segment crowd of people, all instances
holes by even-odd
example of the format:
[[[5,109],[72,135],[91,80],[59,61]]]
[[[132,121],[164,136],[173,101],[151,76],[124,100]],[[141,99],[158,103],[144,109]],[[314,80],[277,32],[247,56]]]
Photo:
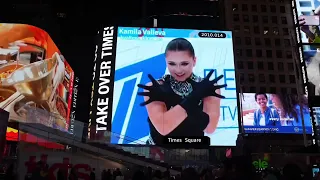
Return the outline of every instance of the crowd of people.
[[[241,168],[241,163],[236,164],[228,163],[218,168],[207,168],[200,171],[195,168],[191,167],[184,169],[181,174],[175,175],[170,175],[169,171],[164,172],[158,171],[160,170],[153,171],[149,168],[147,172],[140,170],[136,171],[132,177],[133,178],[125,178],[131,180],[313,180],[320,180],[317,176],[312,178],[312,173],[304,172],[295,164],[288,164],[282,169],[272,168],[259,171],[253,168],[249,168],[245,164]]]
[[[72,168],[68,171],[63,171],[63,169],[58,169],[57,173],[53,173],[55,177],[50,177],[48,170],[48,165],[38,162],[36,168],[29,174],[25,175],[25,180],[49,180],[53,179],[60,180],[76,180],[80,179],[97,180],[320,180],[320,174],[316,173],[312,175],[312,171],[304,172],[300,169],[300,167],[294,164],[288,164],[281,169],[274,168],[259,170],[253,167],[250,162],[245,160],[241,162],[227,161],[222,165],[220,166],[201,168],[189,167],[184,169],[180,174],[171,174],[169,169],[163,172],[159,170],[154,170],[150,167],[146,168],[145,167],[135,168],[134,173],[124,173],[119,169],[105,169],[99,174],[92,168],[90,173],[85,177],[81,176],[79,172],[76,169]],[[5,179],[13,180],[17,177],[13,170],[13,166],[10,166],[6,172]]]

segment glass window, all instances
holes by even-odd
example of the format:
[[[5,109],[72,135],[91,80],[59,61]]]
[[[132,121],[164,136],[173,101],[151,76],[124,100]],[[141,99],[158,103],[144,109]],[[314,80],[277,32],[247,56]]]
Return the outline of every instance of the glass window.
[[[266,47],[267,46],[271,46],[271,42],[270,38],[265,38],[264,40],[265,42]]]
[[[246,53],[247,57],[252,57],[252,50],[250,49],[246,49]]]
[[[242,4],[242,11],[248,11],[248,5],[246,4]]]
[[[244,33],[249,34],[250,34],[250,27],[248,26],[244,26]]]
[[[263,70],[264,69],[264,65],[263,62],[259,61],[258,64],[258,68],[259,70]]]
[[[259,82],[264,83],[265,81],[265,75],[263,74],[259,74]]]
[[[245,45],[251,45],[251,38],[249,37],[245,37]]]
[[[256,52],[256,57],[262,57],[262,50],[261,49],[257,49]]]
[[[287,18],[285,17],[281,17],[281,23],[283,24],[287,24]]]
[[[268,62],[268,70],[274,70],[274,66],[273,62]]]
[[[292,57],[292,52],[290,51],[286,51],[286,57],[287,59],[291,59]]]
[[[241,45],[241,38],[240,37],[236,37],[235,40],[235,44],[237,45]]]
[[[239,25],[235,25],[234,28],[234,32],[239,32],[240,30],[240,26]]]
[[[239,69],[243,69],[244,68],[243,61],[237,61],[237,68]]]
[[[292,63],[288,63],[287,67],[288,65],[288,70],[292,72],[294,71],[294,64]]]
[[[286,83],[286,80],[285,75],[279,75],[279,79],[280,83]]]
[[[254,74],[248,74],[248,78],[249,82],[254,83],[255,82],[255,78]]]
[[[264,27],[264,33],[263,31],[264,35],[267,35],[269,31],[269,27]]]
[[[283,28],[283,35],[289,35],[289,29],[287,28]]]
[[[278,21],[277,16],[273,16],[271,17],[272,23],[277,24],[278,24]]]
[[[244,76],[246,76],[242,73],[240,73],[240,83],[244,81]]]
[[[261,45],[261,41],[260,38],[256,38],[254,39],[255,41],[255,45],[259,45],[257,46]]]
[[[239,14],[234,14],[233,17],[234,22],[235,21],[239,21],[240,19]]]
[[[256,87],[255,86],[251,86],[250,88],[250,92],[253,93],[257,92],[256,91]]]
[[[249,69],[253,69],[254,67],[253,68],[253,63],[254,62],[251,61],[247,62],[248,68]]]
[[[274,83],[275,81],[275,75],[271,74],[269,74],[269,82]]]
[[[266,5],[261,5],[261,12],[267,12],[267,9]]]
[[[270,11],[274,13],[276,12],[276,6],[275,5],[271,5],[270,7]]]
[[[284,66],[283,62],[278,62],[278,69],[279,71],[283,71],[284,70]]]
[[[276,93],[276,87],[270,87],[270,93]]]
[[[284,43],[285,47],[290,47],[291,45],[290,40],[288,39],[284,39]]]
[[[242,55],[242,50],[240,49],[236,49],[236,56],[241,57]]]
[[[266,93],[264,92],[266,92],[266,88],[264,87],[260,87],[260,92]]]
[[[273,34],[278,35],[279,33],[279,29],[276,27],[274,27],[273,30]]]
[[[249,22],[249,16],[247,15],[243,15],[243,21],[245,22]]]
[[[282,50],[276,50],[276,57],[278,58],[282,58],[283,57],[282,54]]]
[[[289,80],[291,84],[295,84],[296,83],[296,79],[294,75],[290,75],[289,78]]]
[[[273,54],[272,56],[272,51],[270,50],[266,50],[266,54],[267,58],[272,58]]]
[[[232,4],[232,7],[233,11],[238,11],[238,4]]]
[[[278,38],[276,38],[275,41],[275,46],[281,46],[281,40]]]
[[[253,12],[257,12],[257,5],[255,4],[254,3],[251,7],[251,11]]]
[[[268,16],[262,16],[262,22],[264,23],[268,23]]]
[[[256,22],[254,23],[259,22],[259,19],[257,15],[253,15],[252,18],[253,22]]]
[[[285,6],[280,6],[280,12],[282,13],[286,13],[286,9]]]
[[[256,34],[260,34],[260,27],[258,26],[254,26],[254,33]]]

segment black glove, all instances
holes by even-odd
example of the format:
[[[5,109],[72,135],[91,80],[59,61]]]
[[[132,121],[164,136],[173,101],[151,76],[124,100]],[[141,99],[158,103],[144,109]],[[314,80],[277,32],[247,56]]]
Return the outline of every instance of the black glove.
[[[148,86],[141,84],[136,85],[139,87],[150,92],[138,92],[138,95],[141,96],[148,96],[149,98],[148,100],[140,104],[140,106],[144,106],[154,101],[158,101],[165,102],[172,97],[172,93],[170,93],[171,91],[170,86],[166,86],[162,84],[158,84],[160,83],[154,79],[150,74],[148,74],[148,78],[151,80],[152,84],[151,86]]]
[[[192,114],[192,111],[193,113],[195,107],[198,106],[199,102],[204,98],[210,96],[214,96],[220,98],[225,98],[225,97],[215,92],[218,88],[219,89],[223,88],[227,86],[227,84],[221,85],[216,85],[216,83],[224,76],[222,75],[221,75],[213,80],[211,82],[210,78],[214,71],[215,70],[211,70],[207,76],[200,82],[192,82],[193,84],[193,89],[192,93],[185,98],[184,99],[180,104],[181,107],[185,109],[188,114]]]
[[[201,131],[205,129],[209,123],[210,122],[210,118],[208,114],[204,112],[203,111],[203,110],[199,108],[195,108],[197,109],[192,111],[193,113],[189,115],[194,118],[187,118],[186,123],[191,127],[197,128],[201,129]],[[196,119],[198,121],[193,121]]]

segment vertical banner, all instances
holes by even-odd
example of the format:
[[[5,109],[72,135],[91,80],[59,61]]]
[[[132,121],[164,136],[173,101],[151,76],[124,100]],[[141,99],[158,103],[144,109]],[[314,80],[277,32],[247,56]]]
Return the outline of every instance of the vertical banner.
[[[72,101],[70,107],[70,118],[69,131],[72,135],[73,134],[75,126],[76,114],[76,104],[77,106],[78,91],[79,79],[80,78],[76,77],[74,79],[73,85],[73,89],[72,93],[69,94],[72,94]],[[82,129],[81,129],[82,131],[84,130]]]
[[[98,33],[98,37],[97,42],[95,49],[95,53],[93,75],[93,81],[91,99],[91,107],[89,124],[88,133],[88,138],[91,140],[101,140],[104,136],[104,134],[111,130],[112,109],[113,91],[114,82],[115,64],[117,32],[117,28],[110,26],[111,27],[106,27]],[[104,142],[108,142],[111,140],[104,140]]]

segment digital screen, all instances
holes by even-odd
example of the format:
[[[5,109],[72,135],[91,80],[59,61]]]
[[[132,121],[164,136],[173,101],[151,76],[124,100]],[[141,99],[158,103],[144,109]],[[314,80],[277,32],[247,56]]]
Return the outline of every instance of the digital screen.
[[[320,94],[320,54],[318,48],[320,47],[316,45],[304,45],[302,46],[303,52],[303,57],[306,68],[306,74],[308,78],[308,83],[307,81],[306,85],[308,88],[308,94],[311,96],[319,96]]]
[[[237,98],[234,64],[232,35],[230,31],[195,30],[181,29],[121,27],[106,27],[100,32],[100,40],[96,47],[93,90],[91,106],[90,135],[92,139],[109,141],[115,144],[134,144],[163,145],[173,143],[207,143],[212,146],[234,146],[239,132],[238,125]],[[147,87],[153,85],[149,95],[139,96],[146,92]],[[142,106],[140,104],[147,101],[148,97],[151,101],[148,105]],[[210,78],[205,79],[211,70],[215,70]],[[222,99],[216,96],[215,92],[226,97]],[[112,131],[110,139],[105,137],[111,134],[107,131]],[[226,87],[217,87],[226,83]],[[154,77],[155,87],[151,82]],[[223,74],[221,79],[215,79]],[[214,90],[215,86],[219,90]],[[195,97],[194,101],[189,101]]]
[[[320,126],[320,107],[315,107],[311,108],[313,109],[313,114],[315,121],[316,125],[319,126]]]
[[[22,24],[0,24],[0,37],[7,37],[5,38],[0,38],[0,107],[10,113],[10,120],[29,123],[40,123],[55,128],[68,131],[70,118],[70,108],[72,105],[72,93],[74,72],[63,56],[60,51],[51,38],[48,33],[41,29],[30,25]]]
[[[282,133],[303,134],[303,120],[304,122],[306,134],[312,134],[312,121],[310,115],[310,111],[308,105],[308,99],[303,95],[300,96],[292,94],[274,94],[252,93],[241,93],[242,120],[245,133]]]
[[[314,134],[316,141],[317,144],[320,145],[320,107],[315,107],[311,108],[313,109],[313,115],[315,123],[314,129],[315,128]]]
[[[301,0],[296,0],[291,2],[294,4],[295,3],[294,13],[295,23],[296,24],[300,26],[300,30],[302,43],[320,43],[320,38],[319,29],[320,21],[319,17],[320,13],[320,2],[317,0],[307,0],[309,1]]]
[[[319,172],[319,167],[313,167],[312,170],[313,177],[314,177],[318,176]]]

